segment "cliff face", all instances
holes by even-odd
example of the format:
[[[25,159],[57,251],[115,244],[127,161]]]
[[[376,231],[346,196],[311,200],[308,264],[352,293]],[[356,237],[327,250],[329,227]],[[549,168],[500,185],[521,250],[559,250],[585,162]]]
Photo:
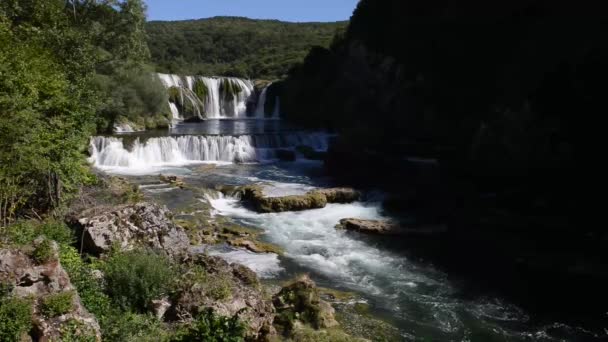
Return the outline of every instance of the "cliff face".
[[[511,1],[501,4],[477,1],[448,1],[362,0],[355,11],[347,31],[337,36],[329,49],[315,48],[280,86],[283,114],[290,120],[305,125],[330,127],[341,134],[332,148],[326,165],[333,174],[364,184],[385,187],[394,197],[385,208],[411,212],[425,220],[448,221],[449,231],[437,239],[450,243],[437,252],[450,264],[476,272],[485,266],[522,271],[542,284],[556,274],[564,279],[608,279],[592,265],[606,259],[605,246],[608,236],[602,228],[576,225],[583,195],[578,172],[581,154],[592,150],[592,144],[582,136],[591,136],[593,114],[606,111],[602,96],[603,82],[608,76],[608,49],[602,34],[608,26],[598,5],[585,4],[577,6],[560,1]],[[546,264],[546,256],[558,258],[559,266]],[[552,295],[543,285],[537,285],[546,298]],[[577,288],[576,281],[565,280],[563,284]],[[579,255],[578,261],[568,261],[567,255]],[[489,270],[488,277],[500,277]],[[578,267],[583,273],[570,272]]]

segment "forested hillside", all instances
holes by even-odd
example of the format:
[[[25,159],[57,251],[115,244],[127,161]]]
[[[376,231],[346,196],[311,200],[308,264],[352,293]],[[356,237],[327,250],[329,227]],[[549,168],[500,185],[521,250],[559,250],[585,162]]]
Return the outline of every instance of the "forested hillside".
[[[142,1],[131,1],[118,3],[81,1],[34,1],[8,0],[0,3],[0,221],[4,226],[19,217],[36,217],[59,207],[88,177],[85,155],[90,135],[97,130],[105,131],[123,116],[131,116],[152,125],[165,120],[167,94],[159,81],[153,77],[148,66],[149,52],[144,37],[145,10]]]
[[[261,79],[276,79],[286,74],[293,65],[302,61],[312,46],[328,47],[337,31],[344,29],[348,22],[326,23],[291,23],[274,20],[256,20],[234,17],[218,17],[208,19],[166,22],[153,21],[147,24],[148,42],[154,62],[160,72],[185,74],[234,76]]]

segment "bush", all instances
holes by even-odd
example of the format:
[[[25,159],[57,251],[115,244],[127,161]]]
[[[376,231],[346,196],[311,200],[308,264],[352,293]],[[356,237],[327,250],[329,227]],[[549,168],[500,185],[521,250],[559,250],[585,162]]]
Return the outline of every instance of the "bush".
[[[19,246],[30,245],[38,236],[44,236],[48,239],[58,242],[59,244],[70,245],[75,242],[75,237],[73,231],[63,222],[52,220],[42,222],[33,220],[27,221],[20,221],[11,225],[6,228],[5,232],[8,239],[8,242]]]
[[[73,307],[74,294],[71,290],[67,292],[64,292],[47,296],[48,297],[43,298],[41,306],[41,311],[43,315],[49,318],[56,317],[67,313],[71,311]]]
[[[237,342],[244,341],[245,327],[238,319],[236,315],[230,318],[221,316],[216,316],[210,308],[198,315],[194,321],[183,331],[179,332],[173,337],[172,342],[190,341],[195,342]]]
[[[120,341],[124,342],[139,341],[165,341],[167,333],[159,320],[154,316],[147,314],[136,314],[128,312],[122,313],[116,311],[109,315],[102,323],[102,329],[103,339],[107,341]]]
[[[6,342],[17,341],[21,341],[21,336],[29,331],[31,327],[32,306],[30,301],[17,298],[0,298],[0,341]]]
[[[97,341],[95,332],[92,329],[81,322],[71,319],[63,324],[61,328],[61,342],[95,342]]]
[[[83,305],[103,323],[103,319],[110,312],[111,306],[110,298],[103,292],[103,283],[94,277],[92,267],[81,259],[80,255],[74,247],[68,246],[60,246],[60,259],[63,267],[70,277],[72,283],[76,288],[80,296]]]
[[[45,239],[37,245],[32,253],[32,258],[39,264],[43,264],[50,261],[55,257],[55,253],[52,241],[47,239]]]
[[[168,292],[171,283],[174,277],[174,272],[171,264],[168,258],[147,250],[139,251],[119,252],[115,253],[109,258],[104,267],[107,283],[107,291],[111,299],[124,310],[132,310],[136,312],[143,312],[147,311],[149,305],[152,300],[160,298]]]

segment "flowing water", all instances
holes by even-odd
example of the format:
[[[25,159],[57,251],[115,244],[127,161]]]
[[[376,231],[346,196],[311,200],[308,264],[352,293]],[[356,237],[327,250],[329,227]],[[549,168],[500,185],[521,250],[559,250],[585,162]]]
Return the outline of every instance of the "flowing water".
[[[267,196],[279,196],[304,193],[317,187],[330,186],[335,182],[324,175],[321,162],[307,160],[298,154],[296,162],[281,162],[276,159],[276,150],[295,150],[296,146],[307,145],[319,151],[327,150],[331,136],[325,133],[300,131],[276,121],[260,120],[213,120],[200,123],[180,124],[168,132],[96,137],[91,140],[91,163],[105,171],[124,175],[141,184],[144,193],[172,209],[179,208],[180,202],[203,201],[212,204],[212,214],[227,217],[240,224],[263,230],[263,239],[285,249],[285,255],[259,254],[226,246],[199,246],[200,250],[249,266],[263,278],[270,280],[284,280],[301,273],[308,273],[321,286],[354,292],[368,305],[373,315],[393,325],[399,332],[399,340],[436,341],[571,341],[592,339],[598,337],[581,329],[557,323],[534,324],[525,312],[499,298],[468,293],[431,265],[411,260],[404,251],[386,248],[380,238],[366,237],[333,228],[342,218],[387,219],[372,195],[365,201],[348,204],[331,204],[321,209],[298,212],[259,214],[244,208],[237,199],[210,192],[203,196],[194,192],[173,188],[158,181],[158,173],[181,175],[189,185],[204,187],[219,185],[263,184]],[[200,167],[212,162],[215,167]]]

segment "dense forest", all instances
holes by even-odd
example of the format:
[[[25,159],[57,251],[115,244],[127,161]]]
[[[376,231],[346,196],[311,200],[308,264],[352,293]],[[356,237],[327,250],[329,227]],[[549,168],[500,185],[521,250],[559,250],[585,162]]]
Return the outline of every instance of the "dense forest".
[[[219,75],[258,79],[278,79],[285,75],[292,66],[302,61],[312,46],[328,47],[337,31],[343,30],[346,26],[347,22],[327,23],[291,23],[274,20],[257,20],[233,17],[215,17],[217,18],[170,22],[149,22],[146,27],[152,59],[159,72],[195,75]]]
[[[341,134],[327,160],[328,168],[338,177],[370,186],[382,186],[393,194],[386,202],[386,207],[402,213],[414,213],[423,221],[448,221],[450,230],[442,236],[435,236],[430,244],[420,248],[428,252],[434,249],[443,263],[475,274],[484,273],[484,281],[494,281],[511,292],[542,294],[533,300],[546,300],[544,308],[554,308],[553,297],[559,296],[573,306],[569,313],[593,308],[599,312],[602,304],[591,304],[607,280],[600,266],[606,259],[606,231],[598,225],[580,226],[575,216],[581,209],[581,188],[571,180],[578,179],[579,156],[593,147],[583,133],[591,113],[600,113],[605,106],[601,89],[608,74],[608,51],[604,35],[608,24],[600,9],[589,4],[573,6],[564,2],[532,1],[514,1],[500,5],[478,1],[421,3],[397,0],[364,0],[359,3],[346,33],[337,39],[330,48],[313,48],[303,63],[292,70],[284,83],[275,85],[274,91],[281,96],[284,114],[291,121],[314,127],[330,127]],[[549,291],[551,280],[558,278],[569,288],[584,287],[585,299],[561,296],[561,287]]]

